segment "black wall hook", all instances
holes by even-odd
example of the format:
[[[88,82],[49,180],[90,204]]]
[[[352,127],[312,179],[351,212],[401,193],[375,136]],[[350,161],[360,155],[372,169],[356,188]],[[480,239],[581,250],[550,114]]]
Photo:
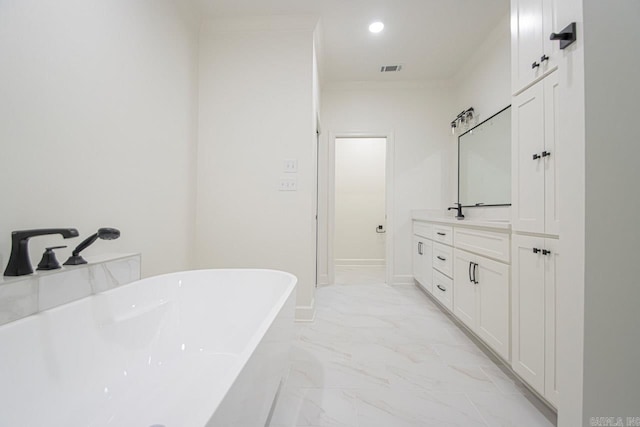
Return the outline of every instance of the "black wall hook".
[[[560,49],[562,50],[574,43],[577,39],[577,26],[575,22],[573,22],[566,27],[559,33],[552,33],[550,36],[550,40],[560,40]]]

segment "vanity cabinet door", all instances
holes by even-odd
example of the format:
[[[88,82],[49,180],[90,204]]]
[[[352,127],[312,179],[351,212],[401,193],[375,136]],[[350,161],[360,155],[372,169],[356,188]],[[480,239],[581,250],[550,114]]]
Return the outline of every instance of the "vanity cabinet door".
[[[453,298],[453,311],[456,316],[471,329],[475,331],[477,314],[477,296],[476,298],[477,286],[473,280],[474,266],[477,257],[462,250],[454,249],[454,275]]]
[[[559,247],[559,243],[557,239],[545,239],[545,247],[548,252],[545,258],[545,387],[544,396],[549,402],[558,407],[558,400],[559,396],[558,391],[556,370],[557,358],[556,324],[557,296],[556,288],[558,281],[557,282],[558,263],[560,259]]]
[[[559,47],[559,42],[552,42],[549,38],[551,33],[561,29],[557,28],[555,0],[511,0],[512,58],[512,93],[517,93],[552,71],[557,67]]]
[[[559,235],[560,224],[558,178],[559,161],[558,156],[558,124],[557,116],[559,112],[558,101],[559,78],[558,73],[554,73],[515,97],[512,116],[512,222],[514,231]]]
[[[543,6],[544,0],[512,0],[511,2],[512,61],[512,84],[514,93],[528,84],[542,74],[542,67],[532,67],[533,62],[538,62],[543,53]]]
[[[510,350],[510,270],[508,265],[479,256],[476,260],[475,278],[478,288],[477,333],[481,339],[506,360],[509,360]]]
[[[558,149],[558,140],[559,122],[558,118],[559,110],[558,102],[559,96],[559,73],[555,73],[544,79],[544,151],[549,154],[543,158],[544,170],[545,193],[544,204],[545,207],[544,230],[546,234],[555,235],[559,235],[560,227],[560,220],[559,205],[560,207],[558,172],[559,168]]]
[[[541,157],[544,150],[544,87],[543,83],[538,83],[514,98],[512,116],[512,226],[514,231],[537,232],[544,233],[545,205],[545,183],[544,179],[545,167],[545,158]]]
[[[412,254],[413,274],[416,281],[427,291],[432,292],[432,241],[414,235],[413,240]]]
[[[513,271],[512,294],[512,368],[530,385],[541,394],[545,394],[545,257],[539,252],[535,253],[533,249],[540,250],[544,248],[545,243],[543,238],[526,236],[514,235],[512,243],[512,267]]]
[[[415,280],[419,283],[423,283],[423,272],[421,260],[422,248],[422,239],[414,235],[412,242],[412,259],[413,275]]]

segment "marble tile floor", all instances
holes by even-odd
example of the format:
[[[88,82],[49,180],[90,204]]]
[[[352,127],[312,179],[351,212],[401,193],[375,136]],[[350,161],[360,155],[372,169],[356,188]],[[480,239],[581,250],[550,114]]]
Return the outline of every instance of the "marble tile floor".
[[[318,289],[316,298],[317,312],[315,322],[297,324],[290,369],[272,415],[270,427],[424,427],[435,426],[546,427],[555,425],[555,415],[534,397],[491,356],[483,352],[434,302],[415,286],[392,287],[382,284],[369,283],[346,286],[328,286]]]

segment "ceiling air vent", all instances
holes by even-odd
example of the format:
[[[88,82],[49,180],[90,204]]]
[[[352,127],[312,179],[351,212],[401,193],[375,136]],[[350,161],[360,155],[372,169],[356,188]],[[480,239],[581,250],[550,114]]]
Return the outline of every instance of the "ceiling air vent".
[[[394,72],[398,72],[402,70],[402,65],[390,65],[386,66],[382,66],[380,70],[383,73]]]

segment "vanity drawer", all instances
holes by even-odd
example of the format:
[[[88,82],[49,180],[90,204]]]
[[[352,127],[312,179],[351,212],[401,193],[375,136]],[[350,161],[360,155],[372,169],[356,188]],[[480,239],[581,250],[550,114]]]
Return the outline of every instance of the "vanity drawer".
[[[449,245],[453,246],[453,227],[444,225],[434,224],[433,227],[432,240]]]
[[[453,280],[434,269],[433,274],[433,295],[448,309],[452,311],[453,309]]]
[[[427,238],[431,239],[433,231],[432,230],[432,224],[420,221],[413,221],[413,234],[416,235]]]
[[[452,278],[453,272],[453,248],[439,243],[433,243],[433,268],[437,269],[442,273]]]
[[[454,233],[457,248],[461,249],[495,259],[508,263],[510,260],[510,238],[509,234],[461,227],[456,227]]]

